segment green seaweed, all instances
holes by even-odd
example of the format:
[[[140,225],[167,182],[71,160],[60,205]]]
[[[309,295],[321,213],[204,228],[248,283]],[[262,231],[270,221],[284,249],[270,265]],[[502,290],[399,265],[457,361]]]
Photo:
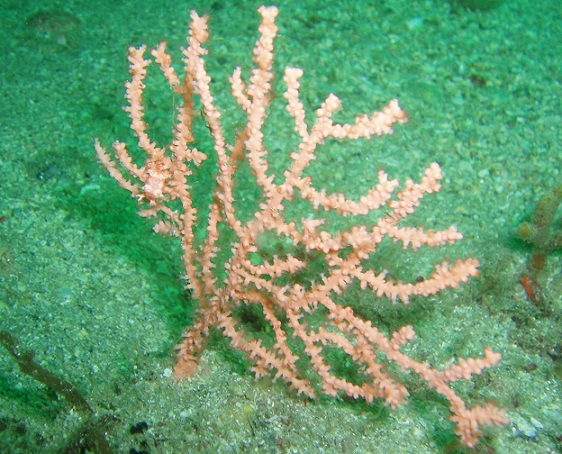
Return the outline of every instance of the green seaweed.
[[[529,275],[535,279],[545,267],[547,258],[554,251],[562,249],[562,230],[558,222],[556,222],[556,213],[562,201],[562,185],[558,185],[541,197],[534,211],[532,222],[524,222],[519,225],[517,231],[519,238],[526,242],[531,244],[533,248],[529,265]]]

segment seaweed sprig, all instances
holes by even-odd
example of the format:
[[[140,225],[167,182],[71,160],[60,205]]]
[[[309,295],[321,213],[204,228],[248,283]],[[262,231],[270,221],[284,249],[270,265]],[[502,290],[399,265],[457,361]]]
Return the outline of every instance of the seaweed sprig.
[[[562,201],[562,183],[542,196],[537,205],[531,222],[524,222],[519,225],[517,231],[519,237],[533,246],[529,268],[529,276],[536,279],[540,273],[545,267],[548,255],[557,250],[562,249],[562,229],[556,227],[556,213]]]

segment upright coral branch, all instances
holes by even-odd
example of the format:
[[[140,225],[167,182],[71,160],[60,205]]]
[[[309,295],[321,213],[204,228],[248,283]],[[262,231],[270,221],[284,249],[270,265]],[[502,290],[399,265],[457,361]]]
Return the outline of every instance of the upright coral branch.
[[[132,80],[126,85],[131,126],[148,158],[141,168],[133,164],[125,145],[117,141],[113,147],[124,174],[119,171],[105,149],[96,141],[98,157],[113,177],[147,207],[140,214],[161,218],[155,230],[181,238],[188,285],[199,304],[198,318],[183,334],[174,371],[177,378],[187,378],[195,371],[210,328],[220,328],[233,347],[246,353],[257,377],[269,375],[282,379],[298,392],[314,398],[318,390],[333,397],[341,393],[370,402],[379,397],[393,408],[405,401],[409,391],[387,367],[394,362],[402,370],[415,372],[449,402],[457,433],[465,445],[476,446],[483,425],[499,425],[507,423],[505,413],[491,404],[469,408],[450,386],[450,382],[465,379],[499,363],[500,355],[487,348],[482,359],[460,359],[457,364],[440,371],[403,353],[401,349],[416,336],[411,326],[403,327],[387,336],[341,301],[354,282],[377,299],[384,297],[407,304],[412,296],[427,296],[458,285],[477,275],[478,260],[470,259],[438,263],[430,277],[414,283],[391,280],[386,271],[371,269],[367,264],[385,237],[401,243],[404,248],[437,247],[459,241],[463,236],[453,227],[440,231],[400,226],[401,221],[413,213],[426,195],[440,192],[441,169],[435,162],[426,169],[420,182],[407,181],[404,187],[381,171],[375,176],[372,188],[356,201],[343,194],[318,190],[306,172],[325,140],[359,140],[392,133],[392,126],[408,119],[395,99],[379,112],[357,116],[351,124],[339,124],[332,118],[342,103],[333,93],[327,97],[309,123],[300,96],[301,69],[287,68],[284,75],[286,107],[300,141],[296,149],[288,151],[291,161],[281,178],[274,178],[269,167],[270,154],[264,141],[264,127],[272,94],[276,7],[260,7],[260,35],[253,52],[255,65],[247,83],[238,67],[230,78],[232,94],[246,116],[246,124],[234,143],[228,145],[205,67],[203,43],[208,39],[207,19],[192,12],[188,44],[184,52],[185,74],[180,81],[172,66],[172,60],[162,44],[152,53],[173,90],[182,97],[172,143],[163,149],[150,141],[144,121],[142,95],[149,60],[144,60],[145,47],[129,49]],[[240,160],[246,160],[262,196],[253,217],[245,222],[236,211],[234,186]],[[216,160],[216,182],[208,216],[200,216],[193,204],[193,173],[213,152]],[[358,383],[334,373],[326,351],[336,348],[354,360],[362,380]],[[215,149],[202,151],[194,147],[195,138],[196,103],[201,105]],[[364,216],[375,221],[334,232],[328,228],[327,211],[342,216]],[[246,329],[241,312],[252,310],[270,327],[271,337]],[[309,204],[310,212],[294,220],[286,212],[299,198]],[[264,254],[263,242],[269,237],[285,245],[279,253],[272,256]],[[205,231],[204,241],[196,232]]]

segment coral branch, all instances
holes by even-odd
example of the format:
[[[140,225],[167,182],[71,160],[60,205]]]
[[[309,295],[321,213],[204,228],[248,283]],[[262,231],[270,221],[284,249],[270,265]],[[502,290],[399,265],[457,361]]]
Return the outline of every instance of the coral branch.
[[[272,94],[276,7],[260,7],[260,35],[253,52],[255,66],[246,83],[238,67],[230,78],[232,94],[246,116],[246,124],[232,145],[227,143],[203,58],[208,35],[206,18],[192,12],[188,44],[184,52],[185,76],[178,78],[163,44],[151,53],[174,91],[182,97],[172,143],[163,149],[150,141],[143,115],[142,94],[149,60],[144,59],[144,48],[130,49],[131,81],[126,86],[131,126],[148,158],[140,168],[133,164],[124,144],[117,142],[113,145],[122,174],[97,140],[96,147],[100,160],[114,178],[147,207],[141,214],[160,218],[155,231],[177,235],[182,241],[188,284],[200,306],[196,322],[186,329],[178,349],[178,361],[174,371],[177,378],[186,378],[193,374],[211,327],[221,329],[233,347],[246,353],[257,377],[268,375],[282,379],[298,392],[314,398],[318,391],[309,376],[315,372],[322,392],[332,396],[342,393],[369,401],[380,397],[393,409],[409,396],[406,388],[387,366],[394,362],[404,371],[412,370],[448,401],[461,441],[471,447],[477,444],[482,425],[501,425],[507,422],[504,412],[491,405],[477,406],[469,410],[449,384],[460,379],[466,380],[499,363],[500,355],[487,348],[483,359],[464,359],[440,372],[426,363],[415,361],[400,350],[414,338],[414,330],[408,325],[387,336],[341,301],[353,282],[372,294],[374,300],[385,297],[407,303],[412,296],[429,296],[448,288],[454,288],[478,274],[478,261],[470,259],[438,264],[429,278],[414,283],[391,280],[385,270],[375,270],[366,265],[386,237],[406,248],[439,247],[463,239],[454,226],[439,232],[398,225],[417,209],[425,196],[441,191],[441,169],[435,162],[426,169],[419,183],[408,180],[402,188],[382,171],[377,174],[372,186],[359,200],[317,189],[306,172],[326,138],[356,140],[392,133],[392,127],[408,119],[395,99],[380,111],[356,117],[351,124],[339,124],[332,118],[342,102],[334,95],[329,95],[308,124],[300,95],[301,69],[287,68],[284,75],[286,107],[300,141],[297,150],[288,151],[291,162],[280,178],[273,177],[263,131]],[[261,196],[251,219],[239,215],[234,195],[240,161],[244,160],[252,172]],[[216,180],[209,212],[201,215],[193,206],[194,171],[213,154]],[[326,352],[334,348],[351,357],[363,379],[355,383],[334,373]],[[329,210],[340,216],[367,216],[373,222],[333,232],[325,216]],[[214,147],[202,151],[195,148],[196,105],[200,105]],[[251,332],[242,320],[243,311],[250,310],[270,327],[270,337]],[[287,207],[299,202],[297,196],[311,207],[299,220],[288,215]],[[263,245],[277,243],[277,253],[268,256]],[[302,363],[307,361],[310,367],[304,372]]]

